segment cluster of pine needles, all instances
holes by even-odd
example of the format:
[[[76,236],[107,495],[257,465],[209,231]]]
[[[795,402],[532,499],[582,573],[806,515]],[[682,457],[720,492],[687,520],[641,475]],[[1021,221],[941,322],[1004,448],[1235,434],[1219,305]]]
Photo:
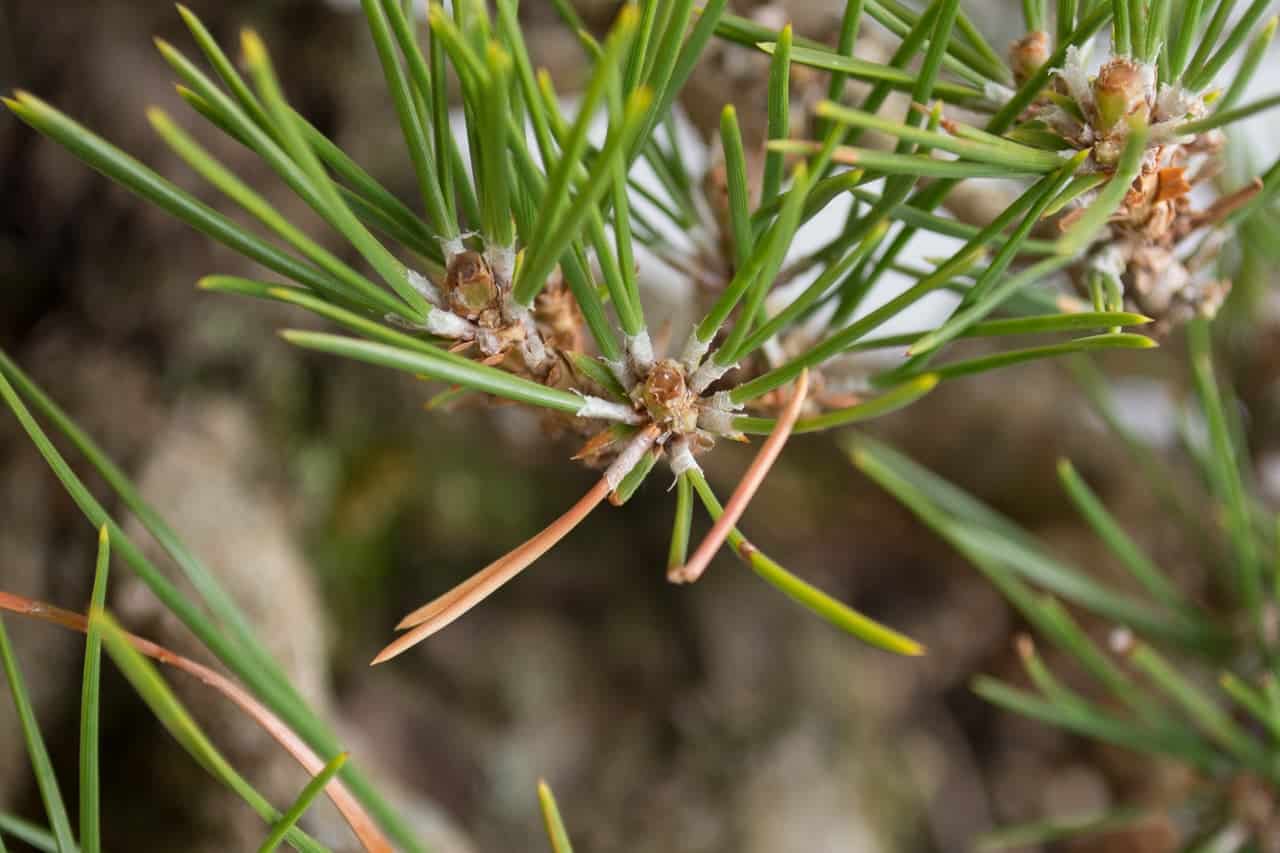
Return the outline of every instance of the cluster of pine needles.
[[[675,514],[666,574],[675,583],[695,582],[723,546],[794,601],[863,641],[896,654],[922,654],[922,646],[804,582],[751,544],[737,524],[791,435],[836,429],[898,411],[944,383],[1025,362],[1112,349],[1148,349],[1173,328],[1212,317],[1231,286],[1218,272],[1218,250],[1252,215],[1270,210],[1280,183],[1280,163],[1237,187],[1221,187],[1224,129],[1280,102],[1280,96],[1240,104],[1276,28],[1261,0],[1236,15],[1235,0],[1134,0],[1025,0],[1026,36],[997,52],[955,0],[935,0],[919,11],[897,0],[848,0],[833,45],[728,13],[725,0],[627,1],[600,39],[557,0],[591,70],[574,110],[567,109],[549,74],[533,66],[515,0],[429,2],[424,25],[402,0],[362,0],[419,198],[410,204],[390,191],[290,105],[267,48],[255,32],[243,32],[236,62],[192,11],[179,6],[200,58],[158,39],[182,98],[205,123],[251,151],[343,240],[341,253],[294,224],[177,120],[157,108],[147,115],[157,135],[242,214],[239,221],[211,207],[35,95],[23,91],[4,101],[17,117],[114,181],[277,276],[275,281],[211,274],[203,289],[285,303],[321,316],[349,334],[284,331],[290,344],[443,383],[437,404],[465,397],[512,402],[539,413],[549,429],[584,442],[574,457],[603,473],[583,498],[538,534],[399,623],[401,634],[373,662],[397,656],[467,612],[542,556],[606,499],[621,506],[664,461],[674,478]],[[224,590],[94,442],[8,358],[0,354],[0,393],[93,526],[103,528],[103,555],[88,618],[7,594],[0,607],[88,632],[80,841],[74,839],[10,654],[5,658],[51,823],[48,836],[4,818],[0,831],[50,839],[46,849],[97,851],[96,684],[101,643],[172,732],[210,772],[242,796],[272,827],[268,844],[323,849],[295,825],[313,797],[326,790],[368,850],[421,850],[407,824],[342,752],[330,728],[302,700]],[[216,753],[144,658],[181,668],[218,690],[274,735],[315,779],[289,811],[279,813]],[[767,140],[745,140],[734,107],[722,110],[715,175],[698,172],[680,140],[676,102],[713,40],[768,62]],[[104,612],[107,543],[245,686],[122,631]],[[70,467],[30,411],[34,407],[84,456],[193,582],[196,598],[180,593],[128,538]],[[991,222],[964,222],[938,211],[960,183],[995,178],[1019,191]],[[725,503],[713,491],[698,461],[722,440],[745,441],[768,436]],[[642,281],[679,280],[701,314],[689,329],[650,323]],[[950,295],[950,314],[931,328],[886,335],[880,329],[935,294]],[[1106,616],[1168,636],[1200,624],[1158,619],[1097,594]],[[856,55],[866,17],[897,39],[890,59],[876,63]],[[944,259],[919,259],[907,247],[922,233],[948,238],[956,248]],[[794,122],[792,97],[799,85],[827,82],[802,122]],[[836,220],[822,245],[802,252],[798,233]],[[713,520],[708,534],[690,548],[695,501]],[[930,486],[911,498],[923,515],[939,499]],[[887,367],[865,356],[873,351],[907,354]],[[901,284],[887,301],[870,298],[880,283]],[[954,348],[979,337],[986,347],[957,357]],[[1108,54],[1094,63],[1089,51],[1101,33]],[[1237,74],[1225,91],[1214,82],[1233,63]],[[567,846],[552,803],[547,823]],[[990,687],[994,700],[1034,707]]]

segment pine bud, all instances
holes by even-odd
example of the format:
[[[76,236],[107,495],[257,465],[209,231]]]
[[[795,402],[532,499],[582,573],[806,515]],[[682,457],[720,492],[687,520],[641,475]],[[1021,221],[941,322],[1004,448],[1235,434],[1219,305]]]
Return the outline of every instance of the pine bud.
[[[696,424],[696,411],[692,408],[684,371],[679,363],[668,358],[655,364],[644,381],[641,392],[643,405],[656,422],[663,423],[680,432],[691,431]]]
[[[1104,133],[1111,131],[1122,119],[1138,114],[1145,119],[1150,110],[1147,95],[1147,87],[1142,70],[1137,64],[1126,58],[1115,58],[1106,63],[1100,70],[1093,86],[1094,95],[1098,117],[1098,130]]]
[[[1050,56],[1050,37],[1045,31],[1033,31],[1009,45],[1009,59],[1016,81],[1020,84],[1024,83],[1044,66]]]
[[[449,266],[445,284],[450,306],[453,311],[470,319],[474,319],[497,300],[498,292],[492,271],[482,255],[473,251],[464,251],[455,256]]]

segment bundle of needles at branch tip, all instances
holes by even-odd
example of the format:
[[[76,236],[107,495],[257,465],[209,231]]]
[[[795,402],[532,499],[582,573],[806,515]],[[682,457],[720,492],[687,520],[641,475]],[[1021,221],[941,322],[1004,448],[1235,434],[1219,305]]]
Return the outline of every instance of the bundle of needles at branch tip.
[[[514,0],[431,2],[421,24],[401,0],[361,2],[420,196],[412,205],[395,196],[290,105],[263,40],[245,30],[237,64],[190,9],[179,7],[204,63],[163,40],[156,43],[194,113],[256,154],[351,247],[362,263],[354,267],[296,226],[168,114],[152,109],[151,125],[186,163],[262,227],[254,231],[232,221],[29,92],[5,101],[17,116],[108,176],[285,280],[282,284],[214,274],[200,283],[210,290],[288,303],[326,318],[352,334],[284,331],[294,346],[407,372],[449,386],[440,399],[493,398],[540,411],[549,430],[584,442],[574,458],[604,472],[595,487],[548,528],[400,623],[404,633],[374,660],[393,658],[466,612],[541,556],[605,499],[622,505],[663,462],[674,477],[675,513],[667,577],[680,584],[697,580],[722,545],[791,598],[868,643],[916,655],[922,647],[811,587],[751,545],[735,525],[790,435],[867,421],[910,404],[942,382],[1070,352],[1155,347],[1154,339],[1125,327],[1169,328],[1192,315],[1212,315],[1228,287],[1213,277],[1215,252],[1226,234],[1280,187],[1279,168],[1195,211],[1188,192],[1214,175],[1224,127],[1273,105],[1277,99],[1234,105],[1274,30],[1274,20],[1254,34],[1267,2],[1255,2],[1232,24],[1233,0],[1193,1],[1175,23],[1169,3],[1060,1],[1052,34],[1042,2],[1026,2],[1027,32],[1004,59],[953,0],[936,0],[920,11],[895,0],[849,0],[830,46],[726,11],[726,0],[624,2],[606,35],[593,37],[565,3],[556,3],[592,68],[574,111],[564,108],[549,74],[533,67]],[[766,140],[745,141],[734,107],[722,111],[715,172],[697,173],[681,142],[674,107],[700,59],[714,41],[767,63]],[[1013,182],[1021,192],[991,221],[963,222],[934,212],[957,185],[986,177]],[[698,462],[722,439],[746,441],[749,435],[769,436],[727,502],[720,504]],[[650,325],[640,283],[672,279],[702,298],[692,329]],[[931,328],[891,335],[875,332],[939,292],[952,295],[951,315]],[[855,56],[865,15],[892,32],[897,48],[885,63]],[[907,246],[923,231],[955,240],[955,252],[936,262],[911,255]],[[804,128],[792,127],[792,87],[823,85]],[[1113,51],[1093,76],[1086,73],[1090,42],[1111,24]],[[829,239],[812,252],[796,249],[801,228],[836,218]],[[715,520],[700,547],[688,548],[695,498]],[[942,358],[958,341],[981,337],[998,341],[978,356]],[[1211,85],[1223,66],[1243,52],[1242,70],[1225,94]],[[867,351],[906,349],[906,360],[868,368]],[[1049,344],[998,346],[1006,337],[1055,336]],[[878,305],[869,296],[881,282],[905,283]],[[890,151],[864,144],[867,132],[897,140]],[[1058,292],[1073,280],[1088,300]],[[450,113],[460,113],[466,132],[453,133]]]

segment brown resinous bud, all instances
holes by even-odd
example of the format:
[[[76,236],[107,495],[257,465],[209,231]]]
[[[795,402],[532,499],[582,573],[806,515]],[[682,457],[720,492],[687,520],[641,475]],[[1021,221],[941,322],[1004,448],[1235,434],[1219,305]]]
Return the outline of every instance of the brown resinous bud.
[[[478,318],[481,313],[497,304],[499,293],[491,268],[480,253],[468,250],[457,254],[450,263],[446,276],[445,287],[450,309],[455,313],[472,320]]]
[[[1119,57],[1110,60],[1102,66],[1093,84],[1093,91],[1097,112],[1097,130],[1102,134],[1110,133],[1122,120],[1139,120],[1145,122],[1149,117],[1150,105],[1147,76],[1138,64],[1127,58]]]
[[[643,382],[640,390],[641,402],[654,421],[669,427],[677,433],[691,432],[696,426],[697,412],[691,401],[683,367],[675,360],[665,359],[655,364]]]
[[[1033,31],[1011,43],[1009,49],[1009,60],[1016,82],[1020,85],[1024,83],[1043,67],[1050,57],[1050,37],[1045,31]]]

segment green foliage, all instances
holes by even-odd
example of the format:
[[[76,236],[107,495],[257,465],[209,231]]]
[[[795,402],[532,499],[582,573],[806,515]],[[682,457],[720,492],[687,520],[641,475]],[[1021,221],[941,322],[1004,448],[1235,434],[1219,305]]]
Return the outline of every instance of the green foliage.
[[[348,753],[342,753],[333,758],[319,773],[310,779],[294,802],[275,824],[267,838],[259,848],[259,853],[273,853],[295,828],[298,822],[349,758]]]
[[[945,383],[1033,360],[1107,349],[1151,349],[1156,339],[1125,327],[1167,328],[1214,312],[1222,296],[1165,237],[1204,228],[1238,228],[1255,247],[1263,243],[1280,185],[1280,163],[1199,217],[1177,203],[1182,187],[1154,158],[1212,152],[1217,130],[1280,103],[1275,96],[1237,105],[1276,29],[1257,0],[1235,19],[1232,0],[1154,1],[1022,3],[1028,34],[1006,63],[954,0],[935,0],[919,10],[897,0],[848,0],[834,47],[726,13],[726,0],[626,1],[602,40],[587,32],[566,1],[555,1],[591,66],[576,114],[565,114],[547,73],[533,67],[514,0],[431,2],[422,28],[399,0],[361,0],[419,199],[410,208],[294,109],[263,41],[246,30],[238,67],[192,11],[178,8],[207,69],[168,42],[156,42],[186,102],[210,127],[249,148],[333,233],[311,236],[162,111],[149,112],[151,126],[188,166],[256,224],[226,216],[29,92],[4,101],[15,116],[140,197],[257,263],[283,282],[211,274],[202,288],[288,304],[326,319],[351,334],[284,331],[295,346],[451,385],[436,401],[471,392],[535,408],[589,441],[581,456],[607,469],[601,485],[545,531],[426,609],[446,624],[568,533],[606,494],[624,504],[665,457],[678,476],[668,568],[686,566],[695,493],[713,520],[725,513],[695,458],[720,440],[767,432],[776,448],[793,432],[820,432],[889,415]],[[1078,730],[1213,769],[1223,762],[1258,763],[1250,741],[1154,646],[1216,659],[1232,652],[1234,637],[1178,593],[1068,467],[1062,474],[1072,499],[1155,602],[1121,595],[1052,558],[1004,520],[882,447],[861,444],[857,459],[986,572],[1050,640],[1063,646],[1128,708],[1127,718],[1068,694],[1030,653],[1027,666],[1046,699],[986,681],[979,688],[992,699]],[[235,775],[113,624],[100,615],[90,620],[82,705],[81,843],[98,850],[97,759],[99,641],[182,744],[273,825],[273,839],[315,848],[294,822],[335,773],[403,850],[422,850],[407,823],[343,754],[331,729],[299,696],[226,593],[114,464],[9,358],[0,353],[0,395],[103,540],[92,605],[101,614],[110,548],[243,684],[329,763],[284,816]],[[724,210],[677,140],[672,108],[716,36],[720,48],[767,56],[766,140],[745,140],[733,106],[721,112]],[[1263,625],[1268,593],[1253,515],[1208,359],[1203,328],[1194,326],[1195,372],[1211,435],[1205,476],[1225,509],[1237,597],[1256,631]],[[814,588],[756,550],[727,517],[722,540],[759,577],[833,625],[880,649],[913,656],[923,648]],[[177,563],[196,592],[183,594],[132,543],[58,451],[31,409],[70,442]],[[640,284],[650,274],[679,277],[701,314],[680,350],[655,354]],[[1038,587],[1147,637],[1129,659],[1157,689],[1126,696],[1134,676],[1093,645],[1063,608]],[[74,850],[69,824],[1,626],[0,642],[57,850]],[[961,222],[935,211],[962,182],[994,176],[1015,184],[1019,193],[993,221]],[[872,349],[906,347],[905,362],[863,375],[857,394],[804,395]],[[947,319],[907,335],[875,333],[931,295],[959,294]],[[865,15],[898,39],[892,58],[880,64],[853,55]],[[853,204],[822,246],[801,252],[797,235],[844,196]],[[1142,288],[1146,250],[1166,252],[1174,297],[1158,303]],[[815,114],[798,123],[791,109],[803,66],[826,76]],[[952,255],[924,266],[903,254],[922,231],[961,241]],[[1271,696],[1243,671],[1222,688],[1246,709],[1274,714]],[[1095,79],[1085,74],[1082,46],[1109,24],[1117,47]],[[1209,111],[1214,78],[1231,58],[1242,56],[1242,76]],[[569,849],[548,790],[540,791],[556,850]],[[892,273],[906,282],[889,300],[869,307],[869,294]],[[41,846],[45,837],[4,818],[0,829]],[[884,108],[892,92],[908,93],[913,103],[899,116]],[[1031,236],[1053,215],[1066,230],[1058,239]],[[1081,300],[1054,293],[1067,279],[1086,282]],[[957,346],[982,338],[986,349],[940,360]],[[777,452],[745,475],[752,493]],[[448,121],[456,107],[467,129],[456,139]],[[980,126],[954,120],[952,106],[965,107]],[[866,131],[889,137],[892,151],[873,146]],[[864,96],[851,97],[848,80],[870,84]],[[1049,337],[1026,346],[1007,343],[1021,335]],[[1163,701],[1194,725],[1178,726]],[[326,248],[335,235],[350,252]]]
[[[1003,592],[1042,639],[1070,658],[1096,680],[1089,696],[1069,689],[1045,666],[1029,639],[1018,646],[1034,692],[982,675],[973,682],[974,690],[993,704],[1091,738],[1185,763],[1209,782],[1187,801],[1165,806],[1195,817],[1186,838],[1242,837],[1268,831],[1243,819],[1231,806],[1232,781],[1248,775],[1267,787],[1280,783],[1280,708],[1274,643],[1264,617],[1278,605],[1274,578],[1264,577],[1263,554],[1275,547],[1260,504],[1245,491],[1239,453],[1212,364],[1207,324],[1197,321],[1189,330],[1191,372],[1207,431],[1207,446],[1190,449],[1222,521],[1198,532],[1213,543],[1209,569],[1216,596],[1228,605],[1212,612],[1192,598],[1130,537],[1067,460],[1059,468],[1063,487],[1081,515],[1145,595],[1141,600],[1077,567],[1058,561],[1015,525],[883,445],[861,438],[850,447],[855,465],[910,508],[927,525],[957,549]],[[1025,826],[993,833],[980,846],[988,850],[1117,829],[1151,817],[1154,812],[1130,809],[1121,812]],[[1097,647],[1060,602],[1068,602],[1115,627],[1110,651]],[[1090,385],[1091,395],[1107,423],[1119,422],[1104,391]],[[1140,456],[1135,461],[1139,470],[1149,463]]]
[[[80,842],[84,853],[101,853],[100,778],[100,699],[102,631],[100,625],[91,624],[86,639],[85,663],[82,684],[79,796],[80,800]],[[110,531],[104,524],[99,531],[99,549],[90,604],[90,611],[101,611],[105,609],[110,556]]]
[[[56,853],[74,853],[78,850],[56,776],[23,677],[2,618],[0,618],[0,658],[21,728],[26,749],[49,823]]]
[[[192,758],[221,783],[240,797],[269,824],[282,823],[283,816],[245,779],[229,763],[207,737],[153,666],[135,649],[121,628],[105,613],[99,611],[91,614],[89,622],[91,628],[97,628],[108,653],[155,716]],[[299,851],[322,851],[326,849],[298,829],[286,824],[285,838]]]
[[[560,813],[556,799],[551,789],[544,781],[540,781],[538,787],[538,796],[551,846],[553,853],[572,853],[572,848],[567,831]]]

